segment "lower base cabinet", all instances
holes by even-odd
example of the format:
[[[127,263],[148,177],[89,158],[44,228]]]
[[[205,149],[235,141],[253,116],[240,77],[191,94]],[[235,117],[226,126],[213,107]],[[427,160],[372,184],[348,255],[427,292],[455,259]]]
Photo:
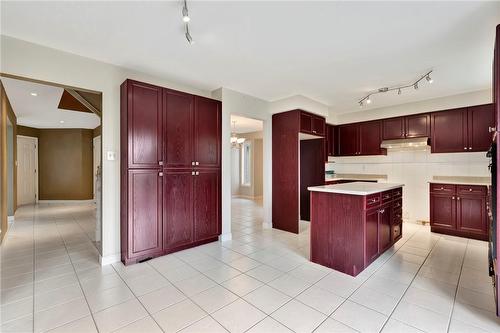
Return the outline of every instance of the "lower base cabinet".
[[[430,219],[431,231],[446,234],[457,236],[484,240],[488,240],[487,205],[487,187],[475,185],[459,185],[430,183]]]
[[[128,172],[127,216],[122,216],[122,232],[128,237],[121,237],[128,240],[127,244],[122,243],[122,262],[127,265],[206,243],[217,240],[221,232],[220,177],[220,169],[174,170],[156,169],[154,170],[132,170]]]

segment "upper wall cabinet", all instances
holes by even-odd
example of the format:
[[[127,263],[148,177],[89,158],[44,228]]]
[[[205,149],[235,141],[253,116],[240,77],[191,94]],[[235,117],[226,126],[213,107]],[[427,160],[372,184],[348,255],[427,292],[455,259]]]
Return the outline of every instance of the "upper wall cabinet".
[[[328,156],[334,156],[334,126],[326,123],[325,128],[325,161],[328,161]]]
[[[466,152],[479,151],[487,151],[492,141],[492,136],[489,132],[489,127],[495,127],[494,111],[493,104],[487,104],[466,108],[462,108],[431,113],[432,129],[431,143],[432,153],[439,153]]]
[[[129,120],[127,124],[128,138],[127,148],[128,162],[128,168],[156,168],[163,164],[163,151],[162,144],[163,140],[162,121],[163,110],[162,97],[162,88],[160,87],[134,81],[128,81],[126,85],[122,88],[129,92],[122,95],[123,102],[127,110],[127,116]]]
[[[338,156],[370,155],[375,155],[384,154],[385,150],[380,148],[381,140],[381,125],[382,121],[371,121],[367,122],[343,125],[338,126],[336,132],[336,144]]]
[[[300,114],[300,132],[320,136],[325,136],[325,118],[318,116],[305,112],[301,111]]]
[[[430,135],[430,114],[418,114],[409,116],[392,118],[382,120],[382,131],[383,140],[402,139],[406,138],[429,137]]]
[[[194,122],[195,126],[194,130],[195,144],[195,164],[199,167],[211,167],[220,168],[220,158],[221,154],[220,150],[221,144],[221,108],[222,104],[218,101],[198,96],[195,96],[195,105]]]

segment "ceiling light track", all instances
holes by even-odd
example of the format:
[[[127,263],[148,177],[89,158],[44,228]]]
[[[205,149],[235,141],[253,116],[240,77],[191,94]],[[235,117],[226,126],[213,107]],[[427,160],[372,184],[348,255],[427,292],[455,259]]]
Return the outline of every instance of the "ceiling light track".
[[[191,20],[191,18],[190,18],[186,0],[183,1],[182,15],[182,19],[185,24],[185,35],[186,39],[190,45],[194,44],[194,41],[190,33],[189,27],[189,23]]]
[[[389,88],[390,87],[384,87],[370,93],[363,97],[358,103],[362,107],[366,104],[372,104],[371,96],[377,94],[382,93],[386,93],[390,91],[397,91],[397,94],[400,95],[402,94],[402,90],[409,88],[414,88],[416,91],[419,87],[419,83],[425,79],[428,83],[432,84],[433,80],[430,75],[434,70],[430,70],[415,81],[409,84],[398,86],[393,87]]]

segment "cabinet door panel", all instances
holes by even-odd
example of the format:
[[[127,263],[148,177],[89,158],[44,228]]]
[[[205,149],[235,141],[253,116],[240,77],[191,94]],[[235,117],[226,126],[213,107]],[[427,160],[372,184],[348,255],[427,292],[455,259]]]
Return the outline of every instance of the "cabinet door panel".
[[[193,151],[193,124],[194,102],[194,96],[189,94],[165,90],[165,138],[166,150],[165,167],[172,168],[180,167],[189,168],[194,160]]]
[[[366,213],[366,224],[365,229],[366,227],[365,233],[366,237],[365,260],[365,265],[366,265],[373,261],[377,257],[378,253],[378,220],[379,216],[378,208],[374,210],[368,211]]]
[[[466,116],[467,113],[465,108],[436,112],[431,114],[431,118],[432,122],[431,127],[432,132],[431,139],[431,143],[432,153],[462,152],[467,151],[466,128],[467,121]]]
[[[300,112],[300,132],[307,133],[312,133],[313,127],[313,119],[312,115],[305,113]]]
[[[487,151],[492,143],[492,133],[489,132],[489,127],[495,127],[494,108],[493,104],[487,104],[485,105],[481,105],[468,108],[468,151]]]
[[[459,231],[469,232],[483,234],[487,234],[486,202],[486,197],[474,196],[460,196],[457,202],[457,227]]]
[[[388,204],[381,207],[379,211],[379,224],[378,228],[379,252],[380,253],[384,251],[391,246],[391,204]]]
[[[405,137],[408,138],[426,137],[430,137],[430,114],[420,114],[418,115],[405,116]]]
[[[383,131],[383,140],[401,139],[405,137],[405,126],[404,117],[399,117],[395,118],[385,119],[382,121]]]
[[[325,119],[321,117],[313,117],[312,128],[312,134],[322,136],[326,135],[325,134]]]
[[[133,81],[130,81],[128,88],[128,152],[128,164],[129,168],[156,168],[163,159],[162,150],[162,115],[163,111],[162,104],[162,88]]]
[[[163,206],[164,216],[164,247],[166,250],[189,244],[193,241],[193,183],[194,177],[189,169],[182,171],[169,171],[164,174],[164,202]]]
[[[162,251],[162,177],[159,176],[159,170],[132,170],[128,172],[128,255],[129,259],[134,257],[145,256],[157,253]]]
[[[431,194],[430,199],[430,221],[431,227],[433,226],[441,228],[452,229],[456,229],[456,197],[449,195],[443,195]]]
[[[373,121],[369,122],[359,123],[359,127],[360,155],[377,155],[381,153],[381,147],[380,149],[381,139],[381,121]]]
[[[358,139],[358,131],[359,127],[358,124],[353,124],[349,125],[344,125],[338,126],[338,130],[337,134],[338,134],[337,140],[338,154],[341,156],[352,156],[357,155],[359,150]]]
[[[194,177],[194,209],[195,239],[196,241],[214,237],[220,234],[220,170],[201,170],[198,175]]]
[[[328,161],[328,156],[334,156],[334,126],[326,124],[326,139],[325,143],[326,147],[326,159],[324,160]]]
[[[203,97],[195,96],[195,161],[199,162],[199,167],[220,167],[221,133],[221,102]]]

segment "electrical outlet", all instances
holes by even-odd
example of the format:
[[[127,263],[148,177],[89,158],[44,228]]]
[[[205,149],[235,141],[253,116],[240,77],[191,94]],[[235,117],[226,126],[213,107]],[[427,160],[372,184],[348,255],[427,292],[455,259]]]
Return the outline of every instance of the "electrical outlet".
[[[112,151],[107,151],[107,159],[108,161],[112,161],[116,160],[116,154],[117,156],[116,152]]]

